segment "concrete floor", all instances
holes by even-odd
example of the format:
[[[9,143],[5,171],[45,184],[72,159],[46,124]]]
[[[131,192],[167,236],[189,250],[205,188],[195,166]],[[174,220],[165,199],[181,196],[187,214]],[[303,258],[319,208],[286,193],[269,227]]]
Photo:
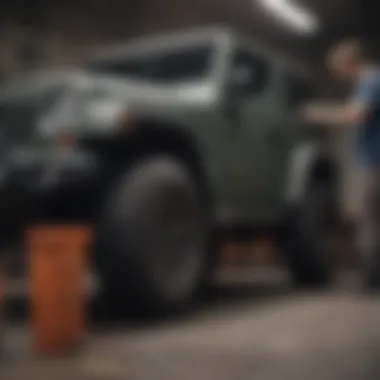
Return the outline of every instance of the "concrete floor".
[[[149,325],[134,322],[116,323],[116,321],[96,322],[92,326],[85,349],[77,357],[45,361],[33,357],[28,346],[28,337],[25,326],[11,324],[7,332],[7,350],[0,368],[0,379],[8,380],[41,379],[44,375],[55,380],[79,379],[130,380],[195,380],[276,380],[323,380],[367,380],[380,379],[380,297],[362,295],[358,289],[355,277],[344,277],[337,287],[326,293],[300,294],[288,290],[283,281],[272,274],[259,279],[255,276],[239,274],[231,281],[220,286],[217,294],[198,308],[194,313],[171,322]]]

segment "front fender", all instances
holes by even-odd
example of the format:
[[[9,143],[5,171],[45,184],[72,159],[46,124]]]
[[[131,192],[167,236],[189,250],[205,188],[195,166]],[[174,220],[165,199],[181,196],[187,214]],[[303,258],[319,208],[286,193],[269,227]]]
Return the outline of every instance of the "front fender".
[[[309,176],[314,166],[319,158],[323,154],[323,150],[321,144],[316,142],[307,142],[296,145],[290,154],[290,157],[288,171],[285,188],[285,198],[288,204],[291,205],[297,204],[304,196],[306,192]]]

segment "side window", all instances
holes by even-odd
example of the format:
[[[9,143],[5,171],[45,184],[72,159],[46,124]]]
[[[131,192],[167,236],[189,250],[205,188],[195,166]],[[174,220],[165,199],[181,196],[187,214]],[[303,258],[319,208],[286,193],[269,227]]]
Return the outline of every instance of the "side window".
[[[270,78],[269,71],[269,67],[265,61],[257,57],[250,52],[244,50],[240,50],[235,53],[232,62],[232,66],[230,74],[230,85],[238,89],[240,93],[244,93],[245,96],[253,96],[263,91],[269,82]]]

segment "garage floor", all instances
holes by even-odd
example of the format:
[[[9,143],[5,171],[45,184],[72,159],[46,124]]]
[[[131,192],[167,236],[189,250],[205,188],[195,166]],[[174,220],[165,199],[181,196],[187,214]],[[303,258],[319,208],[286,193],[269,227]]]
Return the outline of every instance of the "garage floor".
[[[355,275],[344,275],[337,286],[329,293],[298,294],[287,289],[281,274],[269,271],[264,275],[250,273],[226,273],[217,293],[190,315],[165,323],[148,324],[140,322],[94,321],[84,350],[74,358],[43,361],[32,356],[28,344],[27,328],[22,324],[10,324],[7,333],[7,350],[0,368],[0,378],[6,380],[40,380],[44,375],[55,380],[79,379],[168,380],[243,380],[247,379],[270,380],[278,379],[285,380],[330,380],[367,380],[380,379],[380,297],[360,294]]]

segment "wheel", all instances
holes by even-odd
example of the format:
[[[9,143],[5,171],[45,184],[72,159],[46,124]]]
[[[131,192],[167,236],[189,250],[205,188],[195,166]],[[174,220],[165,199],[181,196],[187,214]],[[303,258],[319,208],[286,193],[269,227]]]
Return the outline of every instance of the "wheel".
[[[177,158],[165,156],[155,156],[143,160],[129,168],[107,200],[96,231],[95,254],[95,263],[109,297],[115,298],[129,309],[159,313],[179,310],[189,305],[194,298],[203,280],[207,263],[207,254],[209,230],[205,209],[198,186],[186,166]]]
[[[316,185],[309,189],[302,203],[292,214],[289,223],[289,228],[285,242],[285,250],[291,273],[296,284],[302,286],[324,286],[329,284],[333,278],[335,264],[334,239],[336,236],[338,223],[336,202],[330,185],[321,183]]]

